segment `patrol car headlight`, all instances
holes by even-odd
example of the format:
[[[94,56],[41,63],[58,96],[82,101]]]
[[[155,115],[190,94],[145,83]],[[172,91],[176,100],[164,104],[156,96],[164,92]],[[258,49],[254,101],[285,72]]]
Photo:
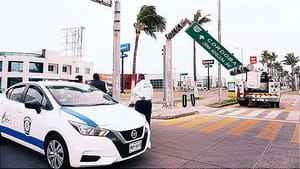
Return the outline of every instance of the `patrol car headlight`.
[[[69,122],[80,134],[88,136],[98,136],[103,137],[105,136],[110,132],[107,130],[95,127],[88,126],[88,125],[72,121],[69,121]]]

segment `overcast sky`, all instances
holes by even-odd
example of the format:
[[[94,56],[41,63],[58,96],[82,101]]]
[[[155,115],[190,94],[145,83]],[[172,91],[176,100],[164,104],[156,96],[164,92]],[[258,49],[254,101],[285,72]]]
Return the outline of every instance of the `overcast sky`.
[[[94,61],[94,70],[100,73],[112,73],[113,18],[113,8],[97,4],[89,0],[0,0],[0,20],[1,24],[0,33],[0,51],[12,51],[27,52],[38,51],[44,48],[48,50],[60,51],[62,48],[62,30],[66,28],[78,27],[85,26],[84,55],[83,60]],[[250,56],[258,56],[258,60],[263,49],[271,52],[275,52],[279,57],[279,61],[283,59],[286,54],[290,52],[294,52],[296,56],[300,56],[300,14],[299,10],[300,4],[300,0],[221,0],[221,26],[222,42],[223,46],[237,57],[241,61],[241,54],[243,50],[243,62],[248,65]],[[162,60],[161,49],[166,40],[164,35],[170,31],[181,19],[188,18],[192,20],[194,14],[199,8],[203,15],[209,14],[212,21],[202,26],[217,40],[217,21],[218,17],[217,8],[217,0],[188,0],[184,1],[162,0],[119,0],[121,3],[121,43],[130,43],[132,50],[127,53],[129,57],[125,59],[125,73],[132,73],[132,59],[135,36],[135,32],[133,25],[139,10],[142,5],[154,5],[157,9],[157,13],[165,17],[167,21],[167,31],[158,35],[156,40],[143,34],[140,37],[137,61],[137,72],[142,73],[162,73]],[[172,39],[173,49],[173,67],[176,72],[186,72],[192,75],[193,68],[192,51],[192,39],[185,32],[186,27]],[[204,59],[212,59],[214,58],[197,44],[197,73],[203,76],[207,76],[207,71],[200,62]],[[228,76],[230,72],[223,67],[222,76]],[[213,68],[212,74],[216,76],[217,68],[217,63]]]

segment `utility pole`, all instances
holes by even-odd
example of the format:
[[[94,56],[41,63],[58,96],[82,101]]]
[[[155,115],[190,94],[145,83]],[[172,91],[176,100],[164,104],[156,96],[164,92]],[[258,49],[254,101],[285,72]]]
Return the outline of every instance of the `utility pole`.
[[[218,40],[221,44],[221,3],[220,1],[222,0],[218,0]],[[221,65],[222,64],[218,63],[218,89],[219,87],[218,101],[220,104],[221,100],[221,88],[222,84],[221,79],[222,81],[221,76]]]
[[[115,100],[120,101],[120,4],[119,0],[115,0],[114,7],[114,15],[113,34],[113,78],[113,88],[112,95]],[[112,0],[90,0],[99,4],[111,7],[112,5]]]
[[[114,33],[113,48],[113,88],[112,95],[115,100],[120,101],[120,4],[119,0],[115,0],[114,18],[114,24],[113,28],[114,30],[113,35]]]

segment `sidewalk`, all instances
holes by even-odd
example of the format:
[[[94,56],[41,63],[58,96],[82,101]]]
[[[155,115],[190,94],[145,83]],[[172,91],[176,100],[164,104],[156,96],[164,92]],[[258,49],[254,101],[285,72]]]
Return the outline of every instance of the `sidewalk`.
[[[153,99],[152,108],[152,113],[151,118],[154,119],[161,119],[165,120],[168,119],[172,119],[187,116],[200,113],[201,111],[209,109],[214,109],[208,106],[208,105],[212,103],[218,103],[218,95],[216,91],[207,91],[210,92],[216,92],[214,93],[210,93],[210,97],[209,95],[208,97],[206,93],[203,93],[199,94],[200,99],[196,99],[195,102],[195,106],[192,106],[190,101],[187,101],[187,106],[183,107],[181,102],[177,102],[174,106],[170,107],[166,107],[161,103],[162,101],[161,93],[155,93],[153,94],[157,96]],[[127,94],[122,94],[121,99],[121,104],[128,105],[130,98],[130,93],[125,93]],[[222,94],[219,101],[223,101],[228,99],[228,97],[227,92],[222,92]],[[188,98],[190,93],[180,93],[176,95],[178,96],[174,96],[174,100],[181,100],[182,94],[186,94]]]

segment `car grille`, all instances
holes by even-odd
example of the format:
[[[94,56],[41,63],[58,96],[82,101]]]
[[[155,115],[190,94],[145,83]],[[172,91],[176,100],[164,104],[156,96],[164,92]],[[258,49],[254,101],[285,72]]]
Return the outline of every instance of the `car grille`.
[[[114,133],[110,132],[107,136],[109,138],[110,138],[118,150],[122,158],[125,158],[131,156],[140,152],[144,150],[147,142],[148,134],[149,134],[147,130],[145,130],[144,137],[142,139],[142,148],[139,150],[132,153],[129,153],[129,144],[131,143],[126,143],[124,144]]]
[[[124,131],[120,132],[123,138],[127,141],[129,141],[142,137],[143,133],[144,127],[139,127],[141,128],[138,128],[131,130]],[[133,138],[132,136],[133,130],[137,131],[136,132],[136,134]]]

